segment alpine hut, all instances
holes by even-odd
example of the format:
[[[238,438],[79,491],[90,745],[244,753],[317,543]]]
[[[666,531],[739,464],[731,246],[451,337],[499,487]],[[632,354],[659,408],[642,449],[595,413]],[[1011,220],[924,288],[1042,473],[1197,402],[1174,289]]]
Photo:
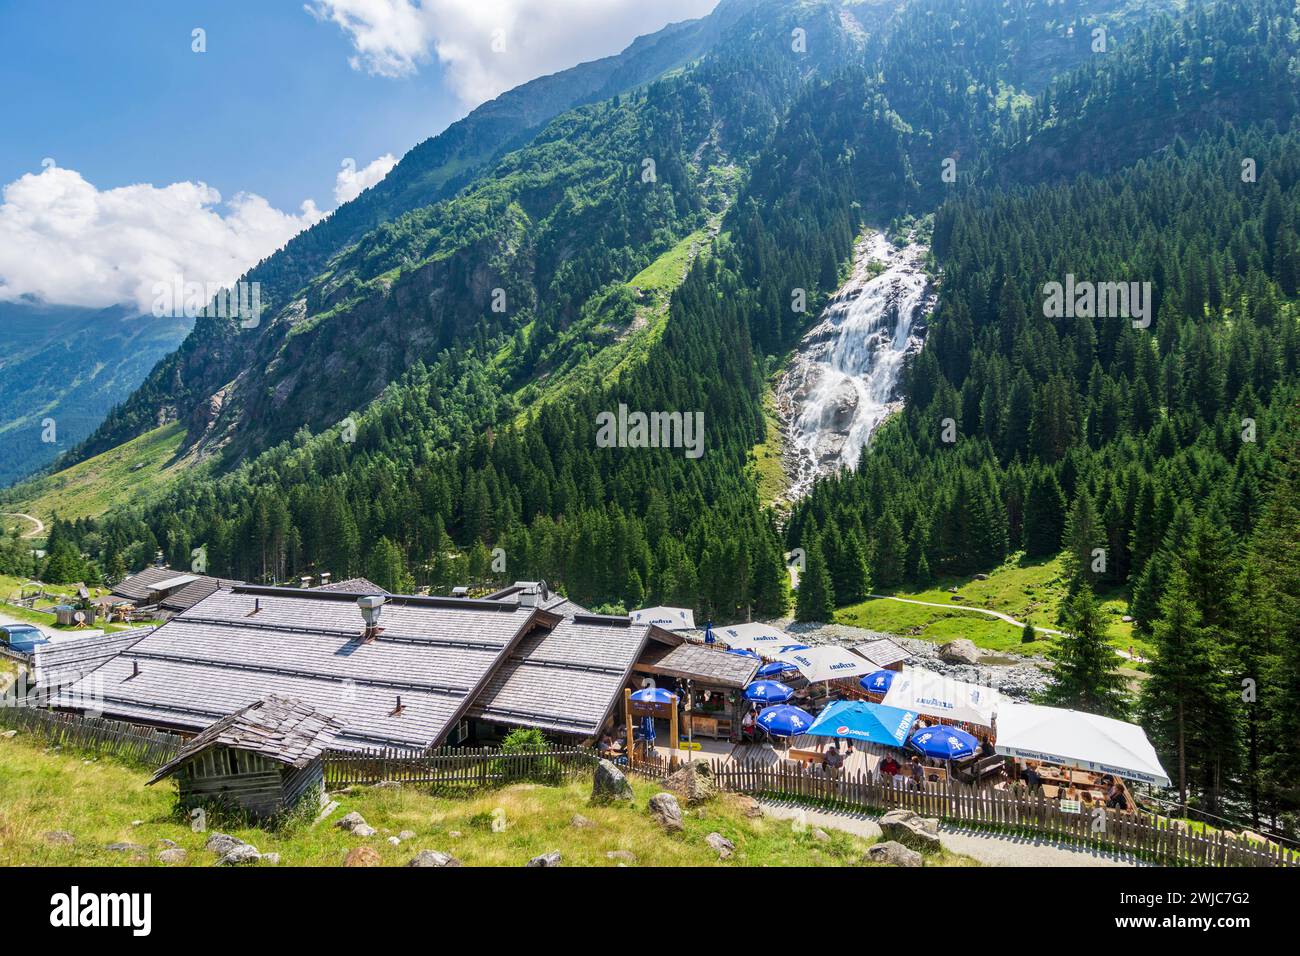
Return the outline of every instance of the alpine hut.
[[[296,699],[271,695],[217,721],[186,743],[177,756],[157,770],[149,784],[175,774],[181,805],[224,799],[255,817],[271,817],[293,808],[302,798],[314,790],[324,793],[322,756],[342,730],[343,724]]]

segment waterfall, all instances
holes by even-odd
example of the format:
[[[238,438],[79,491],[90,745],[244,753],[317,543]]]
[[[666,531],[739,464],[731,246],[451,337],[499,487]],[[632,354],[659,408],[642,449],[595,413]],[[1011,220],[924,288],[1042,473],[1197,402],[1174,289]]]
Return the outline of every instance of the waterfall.
[[[901,246],[892,243],[878,231],[858,241],[852,275],[834,296],[814,327],[805,335],[777,390],[777,405],[786,433],[786,466],[793,482],[787,496],[792,500],[806,493],[816,476],[855,466],[861,451],[883,420],[900,405],[899,383],[906,359],[921,347],[924,330],[924,316],[933,303],[932,287],[922,265],[927,248],[913,241]]]

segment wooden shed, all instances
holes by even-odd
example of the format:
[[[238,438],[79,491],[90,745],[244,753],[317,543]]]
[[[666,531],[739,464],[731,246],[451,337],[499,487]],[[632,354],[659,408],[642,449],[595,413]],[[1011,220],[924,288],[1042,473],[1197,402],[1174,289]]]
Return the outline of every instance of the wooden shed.
[[[187,743],[175,758],[157,770],[149,785],[174,774],[182,804],[224,799],[256,817],[270,817],[293,808],[304,796],[315,790],[323,793],[323,755],[343,729],[343,724],[296,699],[271,695],[212,724]]]

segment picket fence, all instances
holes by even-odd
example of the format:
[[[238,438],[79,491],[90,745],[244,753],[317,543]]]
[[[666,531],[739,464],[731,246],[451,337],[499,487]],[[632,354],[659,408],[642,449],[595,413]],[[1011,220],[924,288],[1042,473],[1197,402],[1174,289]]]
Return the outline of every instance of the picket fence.
[[[929,783],[922,789],[858,772],[833,779],[819,769],[810,769],[799,763],[777,765],[754,762],[733,762],[714,759],[708,763],[718,787],[732,792],[809,803],[833,809],[879,813],[901,808],[961,826],[1034,836],[1103,851],[1132,854],[1168,865],[1300,867],[1300,853],[1271,842],[1260,842],[1221,831],[1209,835],[1193,833],[1171,821],[1148,814],[1111,810],[1070,813],[1045,798],[1021,799],[1009,793],[959,782]],[[658,779],[671,772],[672,766],[662,759],[635,759],[630,768],[638,774]]]
[[[323,760],[326,788],[389,782],[424,785],[440,790],[478,789],[525,781],[556,783],[590,770],[597,759],[592,751],[580,748],[553,749],[537,752],[507,753],[495,748],[443,747],[422,752],[382,749],[327,752]]]
[[[0,727],[40,737],[50,745],[80,752],[92,753],[98,756],[111,756],[151,770],[173,758],[185,740],[179,735],[117,720],[89,717],[26,706],[0,706]]]

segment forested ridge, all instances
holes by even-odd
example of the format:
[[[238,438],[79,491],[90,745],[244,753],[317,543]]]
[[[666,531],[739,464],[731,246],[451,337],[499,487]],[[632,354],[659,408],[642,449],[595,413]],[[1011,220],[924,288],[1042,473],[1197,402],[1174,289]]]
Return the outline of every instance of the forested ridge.
[[[230,456],[226,473],[182,480],[152,501],[92,521],[54,522],[48,551],[59,575],[121,575],[162,552],[178,567],[202,546],[211,574],[284,583],[304,573],[362,574],[393,590],[541,577],[587,606],[687,605],[718,621],[781,615],[791,606],[782,552],[802,547],[806,562],[795,615],[817,621],[868,594],[993,568],[1011,556],[1064,556],[1070,596],[1062,611],[1054,703],[1142,718],[1162,754],[1211,809],[1231,790],[1262,813],[1295,807],[1300,680],[1300,130],[1295,125],[1300,23],[1287,0],[1196,5],[1146,24],[1128,3],[911,2],[863,32],[844,28],[833,5],[761,3],[698,62],[642,88],[565,113],[450,197],[396,216],[341,250],[301,290],[302,311],[280,314],[261,339],[257,383],[212,420],[191,425]],[[839,284],[861,228],[890,222],[928,233],[939,292],[926,343],[904,376],[904,409],[880,430],[855,471],[820,480],[784,521],[760,502],[746,455],[764,437],[763,386]],[[554,395],[550,383],[633,333],[640,303],[628,280],[692,234],[717,226],[670,297],[661,333],[631,341],[635,358],[609,379]],[[706,451],[596,447],[596,415],[618,408],[703,411]],[[1138,700],[1116,680],[1095,604],[1097,592],[1126,596],[1137,630],[1160,651]],[[1149,324],[1128,315],[1060,314],[1044,307],[1048,283],[1150,283]],[[808,22],[813,60],[790,59],[790,28]],[[0,561],[16,572],[30,560],[16,541],[0,544]],[[1089,46],[1099,24],[1117,45],[1098,55]],[[168,392],[161,378],[128,416]],[[500,314],[487,305],[497,287],[512,306]],[[655,157],[655,181],[643,181],[643,158]],[[956,160],[956,182],[940,177],[945,159]]]

